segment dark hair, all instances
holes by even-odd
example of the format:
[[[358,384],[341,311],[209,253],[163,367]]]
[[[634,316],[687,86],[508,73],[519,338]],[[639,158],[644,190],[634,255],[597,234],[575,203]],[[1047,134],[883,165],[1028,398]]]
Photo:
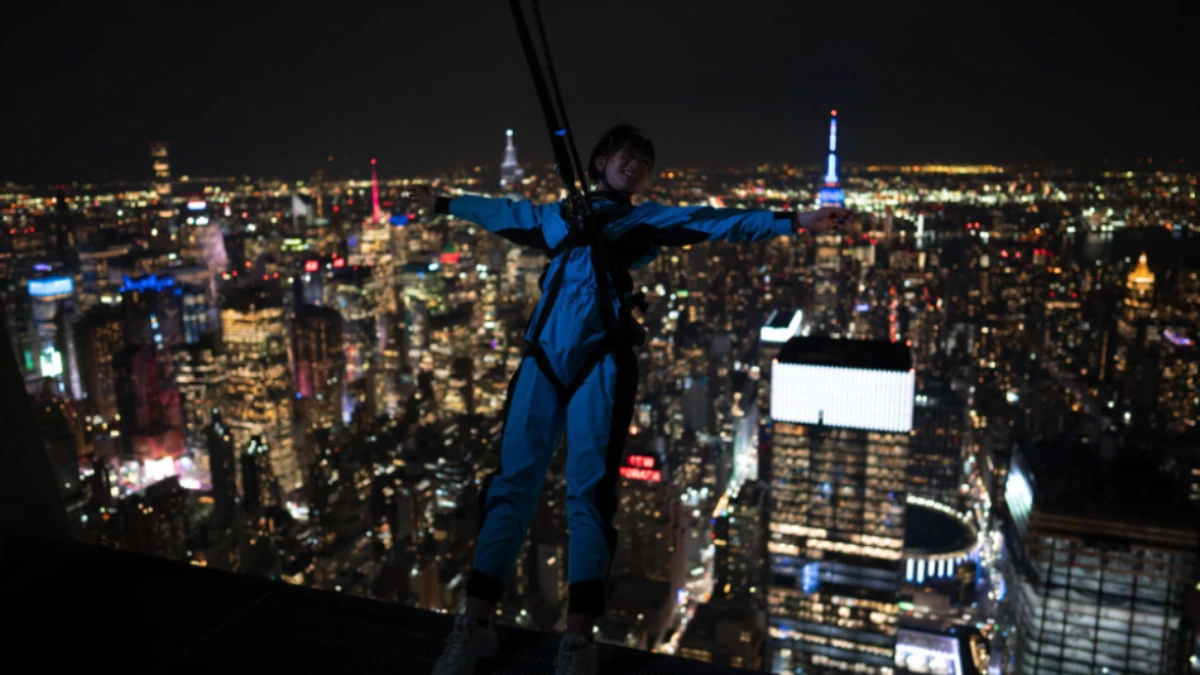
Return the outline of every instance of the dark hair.
[[[587,167],[587,174],[594,182],[603,179],[603,173],[596,168],[596,160],[600,157],[609,157],[622,149],[631,149],[645,156],[648,162],[652,165],[656,159],[654,146],[648,136],[638,128],[627,124],[622,124],[613,127],[606,132],[597,143],[591,154]]]

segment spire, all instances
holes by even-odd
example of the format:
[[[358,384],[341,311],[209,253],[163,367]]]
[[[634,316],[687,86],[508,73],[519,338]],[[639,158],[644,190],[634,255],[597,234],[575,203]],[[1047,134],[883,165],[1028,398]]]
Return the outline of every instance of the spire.
[[[506,135],[507,139],[504,159],[501,165],[501,174],[500,187],[513,192],[523,176],[523,169],[519,166],[513,139],[513,129],[506,129]]]
[[[837,157],[836,153],[837,137],[837,111],[832,109],[831,114],[829,141],[829,151],[827,159],[827,169],[824,179],[824,187],[820,190],[818,201],[820,206],[844,206],[844,193],[840,186],[837,170]]]
[[[836,149],[837,137],[837,111],[832,109],[831,114],[829,141],[829,151],[827,163],[827,171],[825,177],[825,181],[827,185],[834,186],[838,185]]]
[[[380,206],[378,181],[376,167],[377,160],[372,157],[371,162],[372,204],[373,208],[372,215],[373,221],[377,224],[381,222],[381,211]]]

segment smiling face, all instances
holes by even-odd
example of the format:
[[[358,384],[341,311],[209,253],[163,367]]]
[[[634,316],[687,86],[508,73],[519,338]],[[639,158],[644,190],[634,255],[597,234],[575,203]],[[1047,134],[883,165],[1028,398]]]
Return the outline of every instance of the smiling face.
[[[619,193],[632,194],[638,191],[646,182],[653,164],[645,155],[627,147],[623,147],[608,156],[601,156],[596,158],[596,167],[603,175],[602,183],[609,189]]]

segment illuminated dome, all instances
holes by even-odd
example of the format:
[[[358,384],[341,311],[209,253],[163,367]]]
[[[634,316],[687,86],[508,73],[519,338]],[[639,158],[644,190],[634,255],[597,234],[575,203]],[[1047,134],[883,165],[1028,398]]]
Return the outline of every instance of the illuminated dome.
[[[1146,254],[1143,252],[1140,256],[1136,267],[1128,274],[1126,286],[1128,290],[1141,294],[1152,292],[1155,281],[1155,276],[1152,270],[1148,267]]]
[[[905,510],[905,533],[903,554],[906,581],[919,585],[953,580],[960,565],[977,560],[980,543],[977,530],[966,515],[957,513],[949,506],[933,500],[912,496],[908,497]]]

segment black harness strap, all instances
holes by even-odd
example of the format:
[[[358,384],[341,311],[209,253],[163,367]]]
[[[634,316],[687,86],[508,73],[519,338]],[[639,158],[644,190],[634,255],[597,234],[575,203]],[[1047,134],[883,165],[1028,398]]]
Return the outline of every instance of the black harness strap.
[[[553,384],[565,405],[591,370],[616,343],[633,340],[640,344],[641,327],[634,327],[631,313],[624,308],[624,300],[610,283],[610,275],[626,288],[631,287],[627,268],[611,264],[610,243],[602,234],[603,227],[597,220],[591,206],[585,168],[575,145],[550,54],[549,45],[537,0],[532,1],[533,15],[538,29],[544,56],[544,65],[539,58],[520,0],[509,0],[524,53],[548,128],[558,170],[570,195],[564,205],[563,219],[572,227],[567,239],[550,252],[552,261],[574,248],[587,244],[597,287],[597,301],[606,337],[585,360],[586,367],[572,377],[572,386],[564,385],[551,368],[548,357],[538,343],[543,328],[557,301],[565,261],[560,259],[559,267],[546,290],[547,295],[530,340],[528,355],[532,355],[545,375]],[[632,207],[626,200],[620,209],[627,213]],[[620,316],[614,305],[622,306]],[[614,218],[609,211],[606,223]]]
[[[594,347],[575,374],[566,384],[560,379],[540,342],[542,331],[555,308],[563,283],[567,261],[559,258],[572,250],[590,245],[577,228],[572,228],[565,239],[552,249],[552,258],[546,269],[558,258],[558,266],[546,287],[541,309],[527,345],[526,356],[532,356],[539,368],[554,388],[560,401],[565,406],[582,385],[592,370],[615,348],[622,344],[641,344],[641,330],[629,309],[623,303],[619,316],[604,299],[618,295],[608,283],[609,273],[613,276],[617,290],[627,293],[632,284],[628,270],[621,268],[603,271],[595,266],[595,259],[592,260],[598,286],[602,283],[610,292],[598,293],[597,301],[603,306],[598,308],[605,323],[605,339]],[[627,202],[598,215],[605,225],[623,217],[632,211],[633,206]],[[609,240],[604,239],[606,248],[613,245]],[[613,260],[614,256],[608,255],[607,260]]]

